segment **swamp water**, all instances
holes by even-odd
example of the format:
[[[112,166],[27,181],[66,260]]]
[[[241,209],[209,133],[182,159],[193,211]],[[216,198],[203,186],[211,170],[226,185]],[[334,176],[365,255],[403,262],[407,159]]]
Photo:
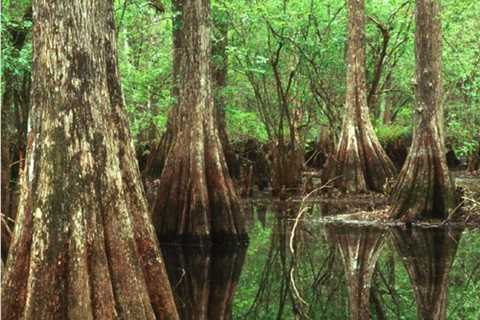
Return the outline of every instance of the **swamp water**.
[[[480,319],[480,229],[455,227],[392,227],[376,225],[363,226],[333,223],[319,223],[314,209],[302,214],[302,219],[296,219],[300,205],[291,203],[248,203],[246,209],[250,241],[248,247],[209,247],[162,245],[162,250],[177,304],[182,319],[403,319]]]

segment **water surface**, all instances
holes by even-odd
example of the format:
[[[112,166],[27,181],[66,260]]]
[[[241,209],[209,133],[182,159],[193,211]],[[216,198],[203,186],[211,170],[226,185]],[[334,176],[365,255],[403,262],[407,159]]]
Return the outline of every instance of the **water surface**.
[[[448,228],[434,228],[336,225],[318,223],[319,210],[306,210],[300,219],[296,219],[300,208],[298,203],[251,203],[246,206],[250,240],[249,248],[230,246],[197,247],[193,246],[162,246],[168,271],[182,319],[421,319],[480,319],[480,229]]]

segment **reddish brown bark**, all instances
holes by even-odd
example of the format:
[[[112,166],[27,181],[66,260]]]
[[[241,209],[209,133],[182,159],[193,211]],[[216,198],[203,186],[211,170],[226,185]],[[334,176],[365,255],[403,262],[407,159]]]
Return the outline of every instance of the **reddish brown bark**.
[[[394,176],[395,170],[393,165],[380,144],[371,124],[367,102],[365,71],[365,26],[364,0],[348,0],[348,37],[347,64],[347,86],[345,112],[341,135],[335,155],[329,159],[325,166],[323,177],[324,183],[333,179],[333,185],[346,192],[361,192],[370,190],[381,191],[386,180]]]
[[[14,236],[2,283],[2,319],[179,319],[148,210],[133,149],[123,102],[117,67],[115,41],[113,5],[108,1],[45,1],[34,0],[33,5],[34,27],[33,32],[32,103],[25,173],[22,177],[21,195]]]
[[[407,221],[433,218],[446,219],[455,206],[454,188],[454,181],[450,176],[445,155],[443,120],[441,66],[441,34],[440,5],[438,0],[416,0],[416,25],[415,38],[416,60],[416,103],[414,115],[414,127],[412,143],[408,156],[394,188],[395,192],[392,197],[391,217]]]
[[[173,139],[160,180],[160,186],[154,212],[154,219],[158,234],[163,238],[219,238],[227,236],[235,238],[245,235],[244,221],[240,214],[238,199],[231,179],[229,175],[215,120],[215,111],[212,94],[210,63],[211,50],[210,45],[210,1],[194,0],[183,0],[181,6],[183,43],[177,57],[179,70],[176,82],[178,92],[176,109],[170,115],[175,127]]]
[[[149,159],[150,163],[156,162],[157,172],[162,172],[165,165],[167,156],[172,148],[177,123],[175,119],[179,103],[179,95],[181,83],[180,73],[182,61],[182,56],[185,49],[185,44],[183,20],[183,0],[172,0],[172,10],[174,13],[172,20],[173,57],[172,76],[173,82],[171,92],[174,102],[170,110],[166,126],[165,132],[163,133],[159,143],[156,147],[154,152]],[[149,167],[141,174],[150,175],[153,173],[148,171]]]
[[[278,141],[272,147],[271,154],[272,162],[271,166],[272,176],[272,191],[273,195],[284,197],[289,193],[297,191],[301,183],[301,173],[303,169],[304,159],[304,151],[300,144],[296,143],[286,145],[284,141]]]

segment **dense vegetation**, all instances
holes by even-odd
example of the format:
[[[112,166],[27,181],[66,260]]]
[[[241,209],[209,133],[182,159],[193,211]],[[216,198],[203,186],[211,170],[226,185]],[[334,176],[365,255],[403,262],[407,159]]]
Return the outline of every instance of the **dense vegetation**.
[[[292,318],[347,317],[347,305],[352,320],[416,317],[411,302],[414,295],[417,318],[478,317],[478,254],[471,249],[478,243],[477,231],[463,232],[467,226],[479,227],[480,119],[480,45],[478,38],[480,3],[470,0],[352,0],[340,1],[328,0],[6,0],[2,2],[1,29],[1,228],[2,306],[8,319],[111,319],[222,319],[234,316]],[[232,303],[238,280],[241,286],[237,299]],[[260,223],[251,223],[255,209]],[[267,203],[275,208],[267,218]],[[249,252],[245,247],[253,230]],[[248,269],[239,278],[245,260]],[[328,225],[315,225],[314,218]]]
[[[289,123],[279,126],[283,112],[287,112],[298,129],[303,145],[318,138],[321,130],[328,126],[334,137],[338,137],[344,101],[345,83],[346,10],[344,2],[307,0],[295,1],[268,0],[264,1],[221,0],[212,2],[212,15],[214,20],[228,21],[228,82],[221,94],[225,96],[228,134],[231,141],[242,141],[251,138],[264,142],[288,135]],[[145,151],[145,147],[156,144],[165,128],[168,111],[172,105],[171,87],[172,61],[172,19],[175,14],[167,1],[160,10],[147,0],[116,1],[116,11],[120,67],[126,103],[130,116],[130,123],[138,150]],[[367,76],[370,111],[379,140],[384,144],[410,135],[413,100],[412,79],[414,75],[413,20],[414,1],[367,1]],[[478,69],[480,52],[477,32],[480,26],[475,14],[480,10],[478,2],[469,0],[456,1],[444,0],[442,5],[444,81],[447,145],[464,159],[478,147],[478,129],[480,125],[480,77]],[[3,93],[8,80],[4,73],[11,73],[15,80],[12,85],[21,93],[30,76],[31,47],[30,40],[31,21],[25,15],[29,1],[4,1],[2,19]],[[26,42],[20,47],[16,47],[14,32],[27,34]],[[225,36],[217,33],[211,35],[214,42]],[[286,97],[289,110],[282,110],[282,101]],[[278,91],[283,86],[284,98]],[[15,122],[4,122],[7,127]]]

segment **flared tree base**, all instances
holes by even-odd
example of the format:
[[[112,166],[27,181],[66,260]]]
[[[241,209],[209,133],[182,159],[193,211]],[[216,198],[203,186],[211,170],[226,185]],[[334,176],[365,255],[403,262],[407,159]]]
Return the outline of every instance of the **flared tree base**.
[[[393,164],[384,151],[376,138],[360,132],[352,132],[342,137],[338,148],[336,154],[327,161],[323,170],[322,181],[324,183],[337,188],[344,192],[351,193],[356,193],[372,191],[383,192],[384,184],[395,175],[395,169]]]
[[[439,219],[443,220],[447,218],[452,214],[456,204],[455,195],[455,189],[453,180],[450,176],[444,155],[439,151],[437,151],[434,143],[429,139],[425,138],[420,140],[418,145],[413,146],[404,166],[394,187],[391,199],[392,207],[389,215],[394,219],[398,219],[405,222],[410,222],[418,220],[435,219]]]
[[[157,231],[160,241],[188,242],[244,242],[247,237],[238,199],[224,159],[219,141],[207,141],[190,144],[190,149],[186,152],[184,143],[179,143],[180,138],[175,141],[166,163],[160,182],[160,186],[155,205],[153,218]]]

